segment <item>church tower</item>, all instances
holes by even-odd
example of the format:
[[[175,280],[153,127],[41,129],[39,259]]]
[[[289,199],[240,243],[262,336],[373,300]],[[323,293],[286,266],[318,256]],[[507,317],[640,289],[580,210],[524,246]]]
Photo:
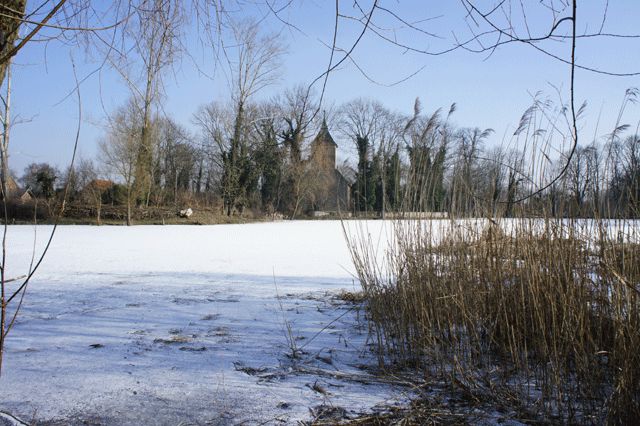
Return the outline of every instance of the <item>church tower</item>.
[[[336,153],[337,145],[330,133],[325,119],[324,118],[319,132],[313,140],[311,144],[311,151],[309,160],[311,167],[310,169],[313,182],[313,195],[311,198],[311,209],[315,211],[335,212],[340,211],[348,211],[350,207],[350,184],[340,171],[336,169]]]
[[[322,171],[333,175],[336,164],[336,151],[337,145],[330,133],[325,118],[322,123],[320,131],[311,144],[311,160],[315,163],[317,168]]]

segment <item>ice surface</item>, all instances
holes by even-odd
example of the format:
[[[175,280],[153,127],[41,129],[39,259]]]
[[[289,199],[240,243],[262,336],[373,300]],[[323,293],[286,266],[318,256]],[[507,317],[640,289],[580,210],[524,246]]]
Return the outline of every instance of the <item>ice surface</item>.
[[[87,423],[114,424],[182,424],[288,423],[310,418],[310,409],[323,405],[341,407],[354,414],[378,405],[406,401],[407,389],[380,382],[361,367],[376,363],[367,346],[367,330],[358,311],[333,297],[341,290],[357,290],[351,260],[339,221],[302,221],[218,226],[144,226],[124,227],[60,226],[50,250],[29,287],[22,312],[7,342],[4,367],[0,383],[0,408],[25,420],[48,424]],[[13,226],[9,228],[7,270],[9,276],[19,276],[28,270],[34,243],[34,226]],[[43,247],[51,227],[38,226],[35,245],[38,253]],[[376,239],[385,232],[380,223],[371,225]],[[297,358],[290,357],[295,347]]]

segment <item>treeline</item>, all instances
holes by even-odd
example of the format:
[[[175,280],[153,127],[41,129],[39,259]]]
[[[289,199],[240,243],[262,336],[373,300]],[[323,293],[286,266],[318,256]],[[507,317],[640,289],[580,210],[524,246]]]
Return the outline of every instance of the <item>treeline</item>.
[[[357,99],[338,107],[328,116],[319,110],[317,100],[301,86],[268,101],[259,103],[213,103],[201,106],[193,116],[196,132],[192,132],[169,117],[151,118],[144,146],[140,135],[143,118],[132,102],[118,109],[113,115],[102,141],[97,161],[82,160],[70,171],[63,173],[46,164],[33,164],[26,168],[19,182],[35,197],[51,200],[69,182],[69,201],[91,204],[99,217],[102,204],[126,206],[129,223],[134,209],[158,206],[216,208],[224,215],[263,214],[295,217],[323,207],[316,198],[323,184],[308,159],[310,143],[326,119],[341,147],[352,155],[353,159],[337,166],[351,184],[351,202],[346,210],[356,215],[383,216],[389,212],[445,212],[453,216],[511,216],[516,214],[585,217],[638,217],[638,202],[640,195],[640,136],[626,134],[627,126],[617,126],[615,131],[584,145],[553,155],[549,147],[556,136],[551,129],[541,130],[539,116],[550,116],[538,102],[525,112],[510,142],[514,148],[492,147],[489,142],[493,130],[461,127],[453,123],[456,106],[426,114],[417,100],[412,115],[404,115],[390,110],[375,100]]]
[[[62,173],[45,164],[30,165],[20,180],[24,191],[13,206],[24,205],[30,196],[52,212],[65,194],[70,203],[91,206],[99,222],[103,204],[121,208],[129,224],[140,210],[160,207],[180,209],[187,207],[211,209],[229,217],[249,214],[294,217],[326,208],[332,182],[337,175],[318,170],[318,163],[311,160],[310,144],[325,123],[349,161],[338,165],[341,185],[347,182],[350,192],[349,202],[340,205],[340,211],[365,216],[385,216],[387,212],[445,212],[453,216],[541,215],[566,216],[638,217],[640,151],[637,135],[622,123],[615,123],[612,131],[592,141],[574,133],[572,109],[537,97],[523,115],[514,131],[497,149],[493,129],[468,128],[454,121],[456,106],[425,112],[417,100],[411,114],[399,113],[372,99],[356,99],[325,112],[321,106],[323,97],[303,85],[286,91],[265,102],[256,100],[257,93],[277,82],[286,58],[284,45],[278,34],[261,34],[258,23],[250,20],[232,24],[229,36],[233,39],[222,63],[229,85],[229,98],[198,107],[188,129],[163,112],[163,77],[180,55],[183,12],[168,2],[137,9],[124,31],[121,49],[109,49],[110,63],[122,77],[129,90],[129,101],[108,116],[96,161],[78,161],[73,168]],[[636,101],[637,90],[627,90],[619,116],[626,105]],[[585,116],[583,106],[576,114],[579,121]],[[9,167],[3,159],[2,176]]]

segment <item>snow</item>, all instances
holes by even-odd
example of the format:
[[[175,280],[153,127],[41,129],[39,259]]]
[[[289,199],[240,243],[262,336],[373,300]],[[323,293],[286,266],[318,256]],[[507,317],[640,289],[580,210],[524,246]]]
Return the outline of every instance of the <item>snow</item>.
[[[375,366],[375,356],[370,352],[362,312],[334,297],[342,290],[359,290],[340,221],[302,221],[239,225],[106,227],[60,226],[47,255],[31,283],[19,318],[8,339],[0,387],[0,409],[24,420],[42,423],[95,423],[119,425],[197,423],[217,424],[297,422],[311,419],[310,410],[323,406],[341,407],[353,414],[379,406],[407,402],[410,390],[377,379],[361,366]],[[7,276],[20,276],[28,271],[34,244],[34,226],[10,226],[8,236]],[[37,254],[43,249],[52,227],[37,226],[35,244]],[[382,221],[369,225],[377,236],[386,234]]]
[[[164,424],[264,424],[306,422],[322,407],[332,407],[352,415],[407,402],[413,395],[410,387],[385,381],[371,372],[377,361],[362,311],[334,297],[342,291],[359,290],[341,222],[324,220],[208,226],[139,226],[127,227],[59,226],[49,252],[30,284],[20,316],[7,341],[0,387],[0,425],[13,422],[3,411],[30,422],[49,424],[97,423],[111,425]],[[7,276],[14,277],[28,273],[33,251],[41,253],[52,226],[9,226]],[[375,257],[382,261],[397,223],[380,221],[348,221],[347,234],[372,242]],[[424,222],[430,236],[438,241],[451,226],[480,231],[487,225],[485,220],[445,221]],[[638,242],[638,223],[610,223],[611,236]],[[580,222],[584,235],[596,235],[589,222]],[[514,223],[502,220],[499,224],[508,230]]]

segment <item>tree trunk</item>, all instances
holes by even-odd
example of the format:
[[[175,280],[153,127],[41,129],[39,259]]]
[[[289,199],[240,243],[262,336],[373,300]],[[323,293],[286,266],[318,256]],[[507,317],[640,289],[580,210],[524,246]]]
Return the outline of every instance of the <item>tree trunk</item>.
[[[7,86],[7,90],[5,102],[5,108],[3,120],[3,134],[0,149],[0,161],[1,165],[0,170],[0,179],[2,195],[3,199],[6,200],[9,194],[7,185],[10,177],[8,162],[8,150],[10,127],[10,115],[11,91],[10,60],[6,65]]]
[[[142,125],[140,137],[140,143],[136,167],[136,172],[134,184],[137,196],[141,195],[145,197],[144,201],[147,206],[150,197],[151,183],[150,171],[152,160],[152,153],[150,135],[150,123],[151,107],[153,95],[153,83],[154,71],[153,67],[154,49],[151,48],[149,54],[149,64],[147,68],[145,94],[143,101],[143,112]]]
[[[227,188],[229,199],[227,209],[228,216],[230,216],[238,196],[239,186],[239,172],[238,168],[239,158],[239,152],[241,145],[240,138],[241,140],[242,127],[244,115],[244,103],[241,99],[238,104],[237,114],[234,125],[233,139],[231,142],[228,178],[228,188]]]
[[[98,226],[101,225],[101,210],[102,204],[103,203],[99,202],[96,207],[96,221]]]
[[[26,5],[26,0],[3,0],[3,12],[0,16],[0,58],[3,58],[14,46],[14,42],[16,41],[21,23],[24,16]],[[0,86],[2,85],[9,67],[11,58],[5,58],[0,64]]]
[[[196,181],[196,193],[199,194],[201,193],[201,187],[203,175],[203,161],[204,160],[200,159],[198,167],[198,173]]]
[[[127,192],[127,210],[126,225],[129,226],[132,224],[131,217],[131,192],[130,188]]]

